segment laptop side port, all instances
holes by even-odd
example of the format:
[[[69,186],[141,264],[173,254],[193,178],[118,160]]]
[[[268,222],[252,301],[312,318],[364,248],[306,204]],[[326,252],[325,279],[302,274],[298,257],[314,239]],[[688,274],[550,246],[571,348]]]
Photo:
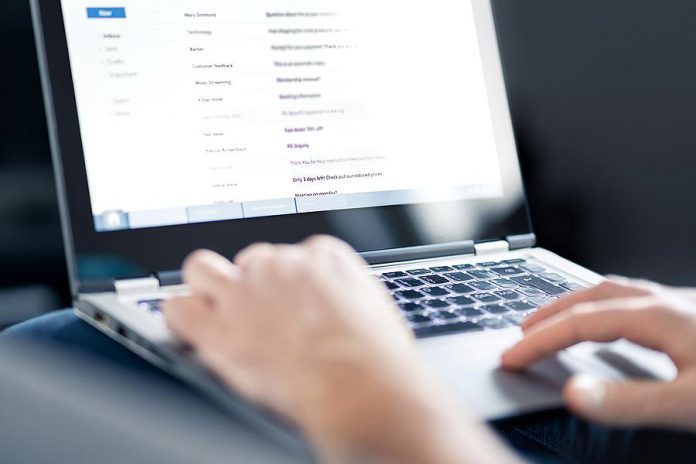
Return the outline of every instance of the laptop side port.
[[[138,349],[147,354],[146,358],[152,362],[163,367],[173,364],[173,360],[169,354],[165,351],[160,349],[138,334],[103,312],[93,307],[89,307],[85,312],[94,324],[100,326],[106,332],[115,337],[116,335],[120,338],[128,341],[128,345],[137,347]]]
[[[126,338],[126,339],[131,338],[128,330],[121,324],[111,318],[100,311],[95,311],[93,317],[94,321],[98,324],[116,333],[121,337]]]
[[[110,317],[100,311],[96,311],[93,317],[96,322],[100,325],[106,328],[111,329],[112,322]]]

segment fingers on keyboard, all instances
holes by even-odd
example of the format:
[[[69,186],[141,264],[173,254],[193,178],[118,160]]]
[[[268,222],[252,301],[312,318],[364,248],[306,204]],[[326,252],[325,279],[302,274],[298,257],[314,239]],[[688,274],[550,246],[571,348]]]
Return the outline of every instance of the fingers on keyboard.
[[[517,258],[508,260],[411,269],[384,273],[378,277],[391,292],[418,337],[423,337],[484,330],[497,330],[519,325],[527,315],[543,305],[566,293],[584,288],[581,284],[573,282],[559,273],[551,271],[540,264]]]

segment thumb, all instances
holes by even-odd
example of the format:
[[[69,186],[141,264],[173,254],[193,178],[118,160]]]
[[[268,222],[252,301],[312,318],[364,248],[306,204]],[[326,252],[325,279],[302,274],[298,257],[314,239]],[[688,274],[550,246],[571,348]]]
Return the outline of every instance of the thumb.
[[[689,423],[693,407],[689,404],[692,400],[683,398],[674,382],[647,381],[616,382],[603,380],[588,374],[578,374],[565,385],[564,394],[569,409],[581,416],[593,421],[622,426],[631,425],[663,425],[678,426]]]

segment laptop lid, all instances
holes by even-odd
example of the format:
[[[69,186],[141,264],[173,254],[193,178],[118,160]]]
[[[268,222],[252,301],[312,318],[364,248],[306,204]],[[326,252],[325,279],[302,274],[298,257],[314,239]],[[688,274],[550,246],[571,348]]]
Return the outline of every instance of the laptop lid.
[[[32,0],[34,16],[70,272],[75,293],[90,287],[90,283],[137,277],[178,268],[187,253],[203,246],[230,257],[253,241],[292,242],[323,232],[343,238],[361,252],[408,249],[463,250],[475,242],[531,233],[503,77],[490,0],[434,0],[427,3],[387,1],[237,0],[120,0],[116,2],[72,0]]]

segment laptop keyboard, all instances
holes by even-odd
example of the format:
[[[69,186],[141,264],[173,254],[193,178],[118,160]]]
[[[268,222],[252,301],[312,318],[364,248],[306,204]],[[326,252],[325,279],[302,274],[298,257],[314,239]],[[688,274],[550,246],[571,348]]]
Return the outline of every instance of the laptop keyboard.
[[[541,306],[567,293],[583,288],[583,286],[547,269],[542,265],[523,259],[513,259],[504,261],[410,269],[405,271],[387,272],[377,276],[390,292],[418,338],[456,333],[475,332],[487,330],[497,330],[519,325],[525,317]]]
[[[377,276],[390,292],[418,338],[458,333],[475,332],[487,330],[497,330],[519,325],[525,317],[541,306],[567,293],[584,288],[583,286],[547,269],[541,265],[522,259],[513,259],[500,262],[487,262],[426,268],[416,268],[404,271],[387,272]],[[157,315],[161,314],[161,299],[138,301],[140,307]]]

